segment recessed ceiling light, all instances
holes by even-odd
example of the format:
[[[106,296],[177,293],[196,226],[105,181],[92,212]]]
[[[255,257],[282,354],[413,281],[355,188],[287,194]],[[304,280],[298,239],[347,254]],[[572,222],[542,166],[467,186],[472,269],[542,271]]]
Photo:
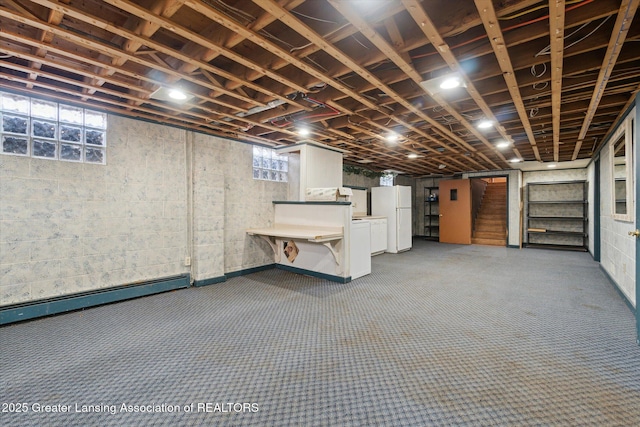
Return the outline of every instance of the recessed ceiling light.
[[[408,158],[415,159],[419,157],[418,154],[414,153],[411,153],[407,155]]]
[[[310,135],[310,130],[308,128],[304,127],[298,129],[298,134],[303,137],[306,136]]]
[[[441,93],[445,91],[460,87],[465,87],[465,83],[461,77],[459,73],[453,72],[424,81],[420,83],[423,88],[430,94],[433,95]]]
[[[493,121],[487,120],[481,120],[477,125],[478,128],[483,129],[487,129],[492,127],[493,125]]]
[[[445,89],[452,89],[460,86],[461,82],[459,78],[457,77],[448,77],[439,84],[440,88]]]
[[[164,101],[167,101],[181,104],[187,102],[192,99],[194,95],[175,88],[160,87],[150,95],[151,100],[152,99]]]
[[[168,94],[169,97],[176,100],[183,100],[187,99],[187,95],[183,92],[179,90],[177,90],[173,89],[175,90],[170,90]]]
[[[398,134],[394,133],[390,133],[392,134],[388,134],[385,139],[389,142],[393,143],[397,142],[399,138]]]
[[[498,149],[502,149],[506,148],[510,146],[510,143],[507,141],[502,141],[498,143],[497,142],[496,146]]]

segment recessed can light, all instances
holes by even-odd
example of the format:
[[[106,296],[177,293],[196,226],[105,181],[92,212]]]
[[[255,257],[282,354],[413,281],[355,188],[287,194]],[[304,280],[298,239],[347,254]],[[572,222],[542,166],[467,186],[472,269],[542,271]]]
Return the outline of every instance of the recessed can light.
[[[176,100],[184,100],[188,97],[187,96],[184,92],[177,90],[170,90],[168,94],[169,97]]]
[[[457,77],[451,77],[446,79],[440,83],[440,88],[445,89],[452,89],[460,86],[461,83],[459,78]]]
[[[393,143],[397,142],[399,138],[398,134],[392,133],[390,134],[388,134],[385,139],[389,142]]]
[[[478,123],[477,127],[481,129],[487,129],[492,127],[493,126],[493,122],[489,120],[483,120]]]

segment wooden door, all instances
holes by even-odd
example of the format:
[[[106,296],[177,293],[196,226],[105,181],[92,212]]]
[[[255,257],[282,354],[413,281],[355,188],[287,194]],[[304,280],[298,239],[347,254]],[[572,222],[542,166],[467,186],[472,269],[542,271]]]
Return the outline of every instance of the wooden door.
[[[472,228],[471,181],[468,179],[459,179],[455,180],[440,180],[439,185],[440,229],[440,242],[460,244],[471,244]]]

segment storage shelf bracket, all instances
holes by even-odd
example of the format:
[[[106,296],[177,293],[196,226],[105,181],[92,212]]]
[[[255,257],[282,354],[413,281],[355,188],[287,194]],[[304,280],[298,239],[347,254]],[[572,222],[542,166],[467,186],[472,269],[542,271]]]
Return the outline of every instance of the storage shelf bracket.
[[[270,246],[272,249],[274,253],[274,258],[276,263],[280,262],[281,258],[280,256],[280,252],[278,249],[278,240],[273,236],[269,236],[260,234],[259,237],[266,241]]]
[[[343,266],[341,261],[342,257],[343,243],[343,239],[338,239],[340,240],[336,240],[328,241],[321,244],[326,247],[331,252],[338,267],[339,274],[341,274]]]

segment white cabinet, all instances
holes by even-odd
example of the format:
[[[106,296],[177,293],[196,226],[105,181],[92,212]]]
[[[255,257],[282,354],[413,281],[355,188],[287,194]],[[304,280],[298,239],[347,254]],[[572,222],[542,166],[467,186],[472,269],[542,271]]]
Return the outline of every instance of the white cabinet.
[[[377,219],[370,219],[371,225],[371,255],[376,255],[385,252],[387,249],[387,218],[379,218]]]
[[[371,257],[370,252],[371,230],[371,224],[367,221],[361,221],[353,221],[351,225],[350,254],[350,273],[351,279],[355,279],[371,273]]]
[[[313,142],[305,142],[298,144],[289,145],[276,149],[279,154],[290,153],[288,178],[289,182],[289,200],[296,201],[305,201],[306,188],[335,188],[342,187],[343,169],[343,151],[337,148],[326,146],[322,144]]]

